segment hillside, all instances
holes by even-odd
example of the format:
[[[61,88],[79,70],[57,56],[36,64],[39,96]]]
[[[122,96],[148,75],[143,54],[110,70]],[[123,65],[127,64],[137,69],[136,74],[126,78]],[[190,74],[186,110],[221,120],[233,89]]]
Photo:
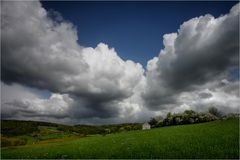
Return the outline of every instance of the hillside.
[[[80,138],[92,135],[104,135],[113,133],[133,130],[137,130],[141,129],[141,124],[133,123],[120,124],[106,125],[99,126],[83,125],[78,125],[72,126],[60,124],[44,122],[30,121],[7,120],[1,120],[1,147],[13,146],[17,146],[29,144],[44,143],[49,143],[57,141],[63,141],[63,138]]]
[[[91,125],[77,125],[73,126],[60,124],[46,122],[32,121],[9,120],[1,120],[1,134],[8,136],[15,136],[20,135],[31,134],[40,132],[42,126],[53,128],[54,128],[59,131],[67,132],[71,133],[75,132],[76,133],[85,135],[96,134],[113,133],[121,131],[137,130],[142,128],[140,123],[131,123],[117,124],[101,125],[97,126]]]
[[[134,131],[112,134],[103,136],[101,135],[97,135],[90,137],[75,137],[70,140],[65,138],[65,141],[52,143],[41,143],[33,145],[29,145],[16,147],[1,148],[2,158],[81,158],[215,158],[239,159],[239,119],[229,119],[227,120],[219,120],[211,122],[196,124],[184,125],[165,127],[142,131]]]

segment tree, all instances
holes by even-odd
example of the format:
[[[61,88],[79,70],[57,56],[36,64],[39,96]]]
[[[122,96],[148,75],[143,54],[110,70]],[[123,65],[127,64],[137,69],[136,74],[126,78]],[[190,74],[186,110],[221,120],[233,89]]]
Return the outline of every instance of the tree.
[[[157,121],[155,118],[151,118],[151,119],[148,123],[152,126],[154,127],[158,122]]]
[[[209,113],[217,117],[220,117],[221,115],[221,114],[216,107],[210,107],[208,110]]]
[[[195,111],[191,110],[185,110],[184,113],[190,115],[196,114],[195,113]]]
[[[172,116],[171,112],[168,112],[167,114],[167,118],[170,118]]]

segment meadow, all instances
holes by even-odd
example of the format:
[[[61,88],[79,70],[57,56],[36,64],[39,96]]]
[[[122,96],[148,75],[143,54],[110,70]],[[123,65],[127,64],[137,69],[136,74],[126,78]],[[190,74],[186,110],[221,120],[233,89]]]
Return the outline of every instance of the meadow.
[[[195,124],[162,127],[149,130],[144,130],[128,131],[103,135],[97,135],[81,137],[79,136],[64,136],[60,139],[56,139],[50,143],[43,143],[29,144],[22,146],[1,147],[1,158],[6,159],[10,159],[14,158],[21,159],[39,159],[52,158],[56,159],[60,158],[64,159],[79,158],[86,158],[90,159],[95,158],[148,158],[176,158],[174,159],[183,158],[203,158],[239,159],[239,119],[229,119],[227,120],[219,120],[210,122]]]

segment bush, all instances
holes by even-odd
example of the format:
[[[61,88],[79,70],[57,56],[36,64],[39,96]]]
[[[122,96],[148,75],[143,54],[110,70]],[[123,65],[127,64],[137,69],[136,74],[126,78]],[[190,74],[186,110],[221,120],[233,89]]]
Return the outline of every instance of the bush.
[[[240,118],[240,114],[238,113],[230,113],[226,115],[223,117],[223,119],[227,119]]]
[[[27,142],[27,140],[22,138],[13,138],[5,137],[1,137],[1,147],[16,146],[25,145]]]
[[[15,136],[29,134],[34,133],[32,132],[36,132],[38,131],[38,127],[35,123],[37,122],[20,121],[16,121],[12,120],[13,121],[5,120],[1,120],[1,134],[9,136]]]
[[[4,137],[1,137],[1,147],[4,147],[11,146],[11,142],[8,138]]]
[[[173,120],[174,124],[181,124],[183,120],[182,120],[181,116],[176,116],[176,118],[175,116]]]
[[[152,118],[149,122],[150,124],[154,124],[154,127],[158,127],[174,125],[189,124],[197,123],[206,122],[212,121],[218,119],[216,116],[209,113],[198,113],[191,110],[187,110],[182,113],[177,114],[173,114],[169,112],[166,117],[166,118],[162,120],[156,121],[156,118]]]

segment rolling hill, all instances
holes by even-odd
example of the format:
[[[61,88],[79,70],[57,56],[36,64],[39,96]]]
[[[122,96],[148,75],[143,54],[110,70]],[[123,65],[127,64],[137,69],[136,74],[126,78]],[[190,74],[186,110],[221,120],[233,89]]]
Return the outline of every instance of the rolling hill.
[[[30,159],[39,158],[43,159],[48,158],[64,158],[68,159],[75,158],[148,158],[212,158],[218,158],[239,159],[239,119],[235,119],[221,120],[198,124],[183,125],[157,128],[149,130],[145,130],[131,131],[119,133],[103,135],[98,135],[83,137],[77,136],[63,137],[60,142],[59,139],[54,139],[57,141],[49,143],[47,140],[44,143],[28,144],[24,146],[10,147],[5,147],[1,148],[1,158],[11,159],[12,158],[17,158],[19,159],[26,158]]]

